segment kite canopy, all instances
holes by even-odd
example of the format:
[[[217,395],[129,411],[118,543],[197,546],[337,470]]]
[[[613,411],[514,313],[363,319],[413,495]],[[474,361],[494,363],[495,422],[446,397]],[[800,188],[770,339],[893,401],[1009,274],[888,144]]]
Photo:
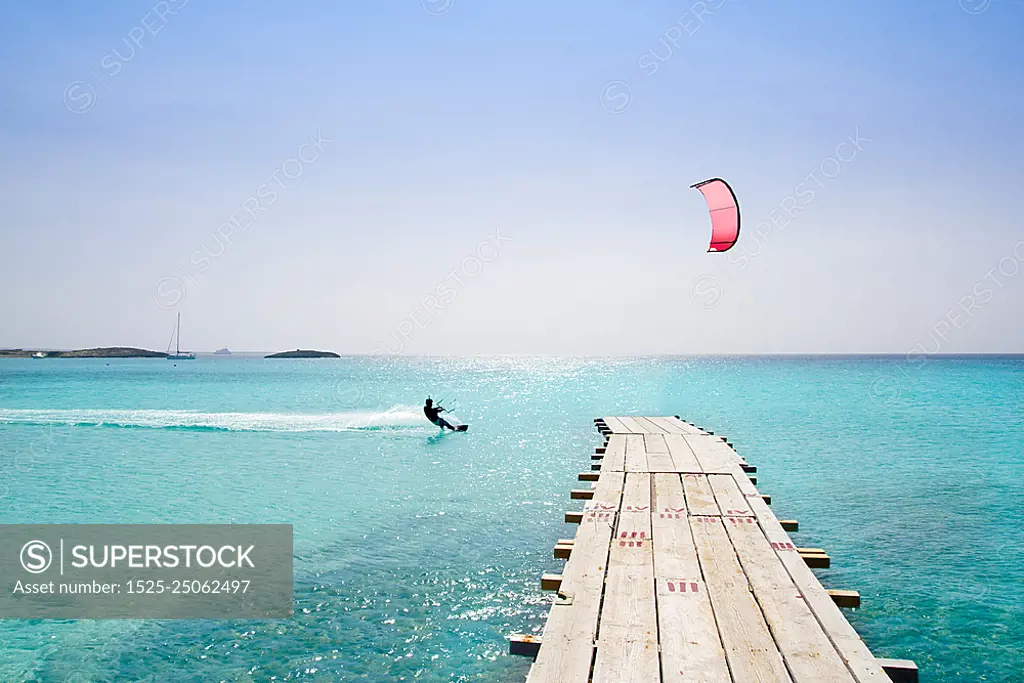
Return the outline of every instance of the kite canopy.
[[[696,184],[690,187],[700,190],[708,205],[712,221],[712,234],[709,252],[724,252],[731,248],[738,239],[740,227],[740,214],[737,200],[731,187],[723,180],[719,178],[714,178]]]

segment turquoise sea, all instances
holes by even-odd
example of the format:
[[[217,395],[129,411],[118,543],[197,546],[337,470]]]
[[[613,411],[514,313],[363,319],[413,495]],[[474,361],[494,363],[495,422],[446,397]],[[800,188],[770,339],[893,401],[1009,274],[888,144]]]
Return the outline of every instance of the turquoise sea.
[[[860,590],[864,606],[848,616],[876,654],[916,660],[924,681],[1024,681],[1024,359],[1020,358],[677,358],[606,359],[514,357],[306,360],[203,357],[189,363],[160,360],[0,360],[0,523],[292,523],[295,531],[295,618],[289,621],[0,621],[0,681],[523,681],[530,661],[507,656],[507,633],[542,630],[548,597],[539,590],[539,575],[563,565],[550,557],[554,541],[575,532],[562,521],[564,510],[582,507],[568,496],[598,440],[592,417],[619,414],[675,414],[727,436],[758,471],[759,485],[780,517],[800,519],[799,543],[829,551],[833,569],[818,572],[827,587]],[[440,436],[418,408],[427,393],[457,401],[455,413],[472,427],[468,433]]]

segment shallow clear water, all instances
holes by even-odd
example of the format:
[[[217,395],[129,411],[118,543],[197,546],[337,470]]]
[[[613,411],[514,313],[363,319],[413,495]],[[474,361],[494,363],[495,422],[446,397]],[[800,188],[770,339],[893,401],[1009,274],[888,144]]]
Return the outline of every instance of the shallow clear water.
[[[283,522],[295,525],[295,618],[290,621],[0,621],[0,681],[523,681],[530,661],[507,656],[507,633],[542,630],[547,605],[538,577],[563,565],[550,557],[554,541],[576,530],[562,523],[563,510],[581,507],[567,498],[598,440],[591,418],[611,414],[675,414],[727,436],[758,471],[759,485],[781,517],[800,519],[799,543],[827,548],[834,568],[819,572],[825,586],[860,590],[864,606],[849,617],[876,654],[916,660],[924,681],[1019,681],[1024,657],[1024,561],[1024,359],[934,359],[922,364],[874,358],[587,359],[545,358],[269,360],[233,357],[181,362],[158,360],[0,360],[0,523],[115,522]],[[418,408],[427,393],[458,400],[455,413],[473,426],[468,434],[439,436]]]

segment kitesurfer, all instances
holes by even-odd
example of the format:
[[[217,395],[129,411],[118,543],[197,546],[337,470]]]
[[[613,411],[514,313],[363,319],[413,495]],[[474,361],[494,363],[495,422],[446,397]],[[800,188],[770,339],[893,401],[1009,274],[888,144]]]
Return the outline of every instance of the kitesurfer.
[[[446,428],[456,432],[456,428],[439,415],[446,410],[439,404],[435,407],[431,398],[427,397],[424,407],[424,412],[429,421],[443,429]]]

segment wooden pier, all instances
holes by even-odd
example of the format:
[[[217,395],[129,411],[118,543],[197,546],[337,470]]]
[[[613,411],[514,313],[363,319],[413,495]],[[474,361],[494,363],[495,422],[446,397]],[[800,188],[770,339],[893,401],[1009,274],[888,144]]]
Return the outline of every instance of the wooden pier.
[[[723,683],[788,682],[806,683],[916,681],[916,667],[910,662],[876,659],[840,611],[840,606],[858,606],[860,597],[853,591],[826,591],[810,569],[829,565],[830,559],[821,548],[798,548],[786,531],[796,529],[797,522],[777,519],[752,480],[756,469],[741,458],[726,439],[674,417],[604,417],[594,421],[606,440],[595,452],[593,469],[579,476],[592,486],[573,490],[570,497],[587,501],[582,512],[566,512],[566,521],[580,523],[575,538],[559,540],[554,556],[568,560],[562,574],[542,576],[542,587],[557,591],[542,637],[513,636],[512,652],[536,656],[527,683],[719,682]]]

